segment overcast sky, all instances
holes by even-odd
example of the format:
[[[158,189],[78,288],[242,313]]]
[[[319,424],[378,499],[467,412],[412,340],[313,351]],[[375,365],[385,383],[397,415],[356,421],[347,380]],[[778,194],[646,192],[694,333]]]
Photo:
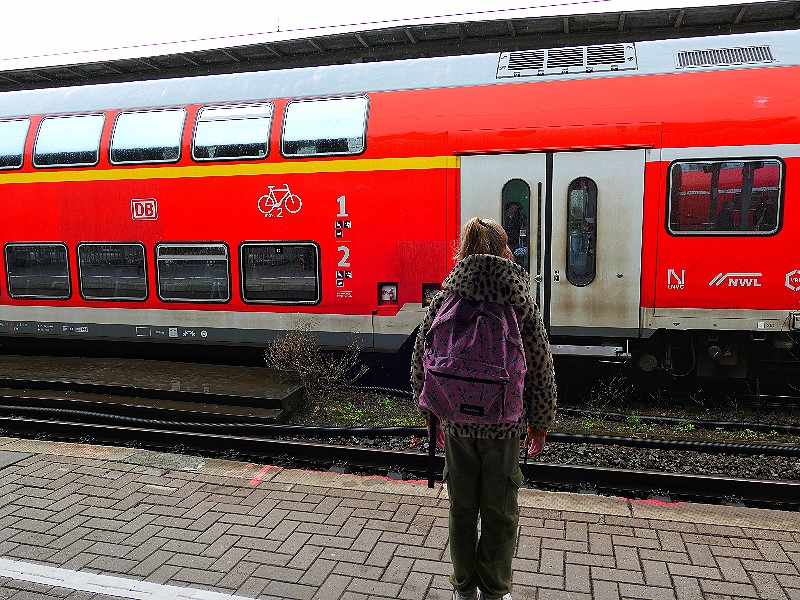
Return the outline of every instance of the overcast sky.
[[[398,24],[462,21],[641,10],[646,9],[746,3],[745,0],[404,0],[400,2],[385,0],[138,0],[132,2],[115,2],[107,0],[44,0],[30,1],[4,0],[0,25],[0,70],[162,54],[203,48],[233,46],[283,39],[386,26],[387,21]]]

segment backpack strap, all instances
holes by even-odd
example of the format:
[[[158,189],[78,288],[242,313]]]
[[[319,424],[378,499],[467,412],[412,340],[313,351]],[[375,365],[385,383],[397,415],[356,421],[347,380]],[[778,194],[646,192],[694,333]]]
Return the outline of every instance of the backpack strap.
[[[429,420],[429,431],[428,466],[428,487],[433,489],[434,487],[436,471],[435,466],[435,456],[437,444],[436,440],[437,436],[438,418],[431,412]]]

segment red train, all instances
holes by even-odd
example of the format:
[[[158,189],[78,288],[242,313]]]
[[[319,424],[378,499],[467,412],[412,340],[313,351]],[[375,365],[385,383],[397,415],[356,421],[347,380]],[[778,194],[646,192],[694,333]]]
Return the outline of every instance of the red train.
[[[645,371],[664,369],[704,375],[744,376],[753,358],[774,358],[793,344],[792,333],[800,329],[800,207],[791,199],[800,197],[800,31],[522,51],[0,93],[0,210],[4,283],[0,289],[0,334],[8,336],[75,337],[218,344],[261,344],[308,321],[324,344],[341,345],[356,337],[365,347],[395,352],[410,343],[428,300],[451,268],[461,224],[476,214],[503,222],[517,258],[532,273],[532,290],[543,310],[556,354],[629,360]]]

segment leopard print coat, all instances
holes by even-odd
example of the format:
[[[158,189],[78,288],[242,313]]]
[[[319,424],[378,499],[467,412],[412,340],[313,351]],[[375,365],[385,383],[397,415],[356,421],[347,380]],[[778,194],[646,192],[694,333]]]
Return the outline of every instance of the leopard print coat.
[[[546,429],[554,422],[556,403],[556,389],[554,368],[549,341],[537,306],[530,295],[530,279],[524,269],[512,261],[494,255],[478,254],[469,256],[458,262],[443,283],[443,288],[434,298],[428,309],[417,336],[412,357],[411,381],[414,398],[418,401],[424,382],[422,358],[425,337],[445,299],[453,293],[479,301],[483,300],[512,305],[515,309],[523,341],[528,369],[525,377],[523,398],[524,404],[523,417],[520,423],[502,424],[470,424],[442,421],[442,427],[447,434],[463,437],[506,439],[518,434],[524,437],[526,424],[533,429]],[[427,411],[420,409],[428,419]]]

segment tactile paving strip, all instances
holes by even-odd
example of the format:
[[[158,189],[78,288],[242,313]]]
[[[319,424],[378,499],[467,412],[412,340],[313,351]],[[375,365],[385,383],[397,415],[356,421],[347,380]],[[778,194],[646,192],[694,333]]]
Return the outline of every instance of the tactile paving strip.
[[[0,451],[0,470],[32,455],[30,453],[18,452],[10,451]]]
[[[82,458],[99,458],[108,460],[123,461],[138,450],[127,448],[121,448],[74,443],[33,440],[19,440],[12,440],[12,441],[2,446],[3,451],[24,452],[35,454],[46,454],[64,456],[70,456]]]

